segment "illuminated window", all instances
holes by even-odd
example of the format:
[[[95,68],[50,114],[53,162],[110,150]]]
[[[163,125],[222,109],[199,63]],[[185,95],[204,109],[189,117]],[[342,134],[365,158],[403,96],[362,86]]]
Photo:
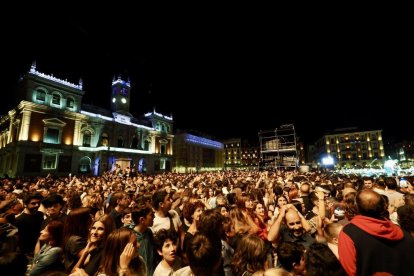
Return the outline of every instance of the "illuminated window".
[[[72,108],[70,109],[74,108],[74,99],[70,98],[67,98],[66,105],[67,108]]]
[[[160,160],[160,168],[161,170],[165,170],[166,168],[166,159],[162,158]]]
[[[57,105],[61,106],[60,105],[60,102],[61,98],[59,94],[54,93],[52,96],[52,104]]]
[[[106,133],[102,133],[101,138],[101,145],[104,146],[108,146],[108,139],[109,141],[108,134]]]
[[[36,100],[41,102],[45,102],[46,97],[46,93],[45,92],[41,90],[37,90],[36,93]]]
[[[60,140],[59,138],[60,134],[59,129],[52,128],[48,128],[46,131],[46,135],[44,141],[44,142],[49,143],[55,144],[59,144]]]

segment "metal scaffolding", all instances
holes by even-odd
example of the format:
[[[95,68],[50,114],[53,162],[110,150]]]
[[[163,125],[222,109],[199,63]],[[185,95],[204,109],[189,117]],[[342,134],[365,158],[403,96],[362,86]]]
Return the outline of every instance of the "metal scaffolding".
[[[292,168],[297,169],[298,165],[298,161],[296,139],[295,129],[293,124],[285,124],[287,125],[282,125],[274,130],[264,131],[259,131],[260,152],[260,156],[259,169],[270,169],[268,168],[285,169]]]

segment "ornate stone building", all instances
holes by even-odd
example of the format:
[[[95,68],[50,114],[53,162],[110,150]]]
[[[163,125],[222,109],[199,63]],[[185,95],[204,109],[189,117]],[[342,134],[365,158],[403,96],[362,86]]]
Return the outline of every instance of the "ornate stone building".
[[[118,78],[113,80],[112,87],[111,110],[83,104],[82,99],[84,92],[81,80],[78,85],[37,71],[34,63],[30,70],[21,80],[18,86],[17,93],[20,103],[6,114],[0,117],[0,176],[44,175],[49,173],[61,175],[85,173],[98,175],[107,170],[111,170],[117,164],[124,168],[133,166],[139,171],[145,171],[149,173],[170,170],[173,152],[172,145],[174,136],[172,135],[173,123],[172,117],[160,114],[155,111],[146,114],[140,119],[134,117],[129,113],[130,101],[130,82]]]

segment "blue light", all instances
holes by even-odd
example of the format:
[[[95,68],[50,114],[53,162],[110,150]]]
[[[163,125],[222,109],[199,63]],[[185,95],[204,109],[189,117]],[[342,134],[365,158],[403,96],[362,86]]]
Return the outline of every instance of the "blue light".
[[[187,134],[185,140],[186,141],[190,143],[191,143],[208,146],[213,147],[219,149],[223,149],[224,147],[222,143],[205,138],[199,137],[189,134]]]
[[[112,84],[113,85],[120,83],[120,84],[130,87],[130,82],[128,81],[129,82],[124,81],[119,77],[118,79],[113,81]]]

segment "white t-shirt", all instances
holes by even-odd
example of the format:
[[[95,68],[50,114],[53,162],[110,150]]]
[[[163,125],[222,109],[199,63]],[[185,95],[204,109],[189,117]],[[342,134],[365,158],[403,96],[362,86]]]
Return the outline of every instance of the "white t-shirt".
[[[172,275],[174,271],[173,270],[172,268],[165,268],[162,264],[162,260],[157,266],[154,272],[153,276],[168,276]]]
[[[155,212],[154,216],[153,225],[150,229],[151,229],[153,233],[155,233],[161,229],[164,229],[169,230],[170,228],[170,219],[168,216],[163,218],[159,217]],[[170,210],[169,213],[172,219],[174,226],[174,227],[177,232],[179,228],[181,228],[182,223],[177,212],[174,210]]]

